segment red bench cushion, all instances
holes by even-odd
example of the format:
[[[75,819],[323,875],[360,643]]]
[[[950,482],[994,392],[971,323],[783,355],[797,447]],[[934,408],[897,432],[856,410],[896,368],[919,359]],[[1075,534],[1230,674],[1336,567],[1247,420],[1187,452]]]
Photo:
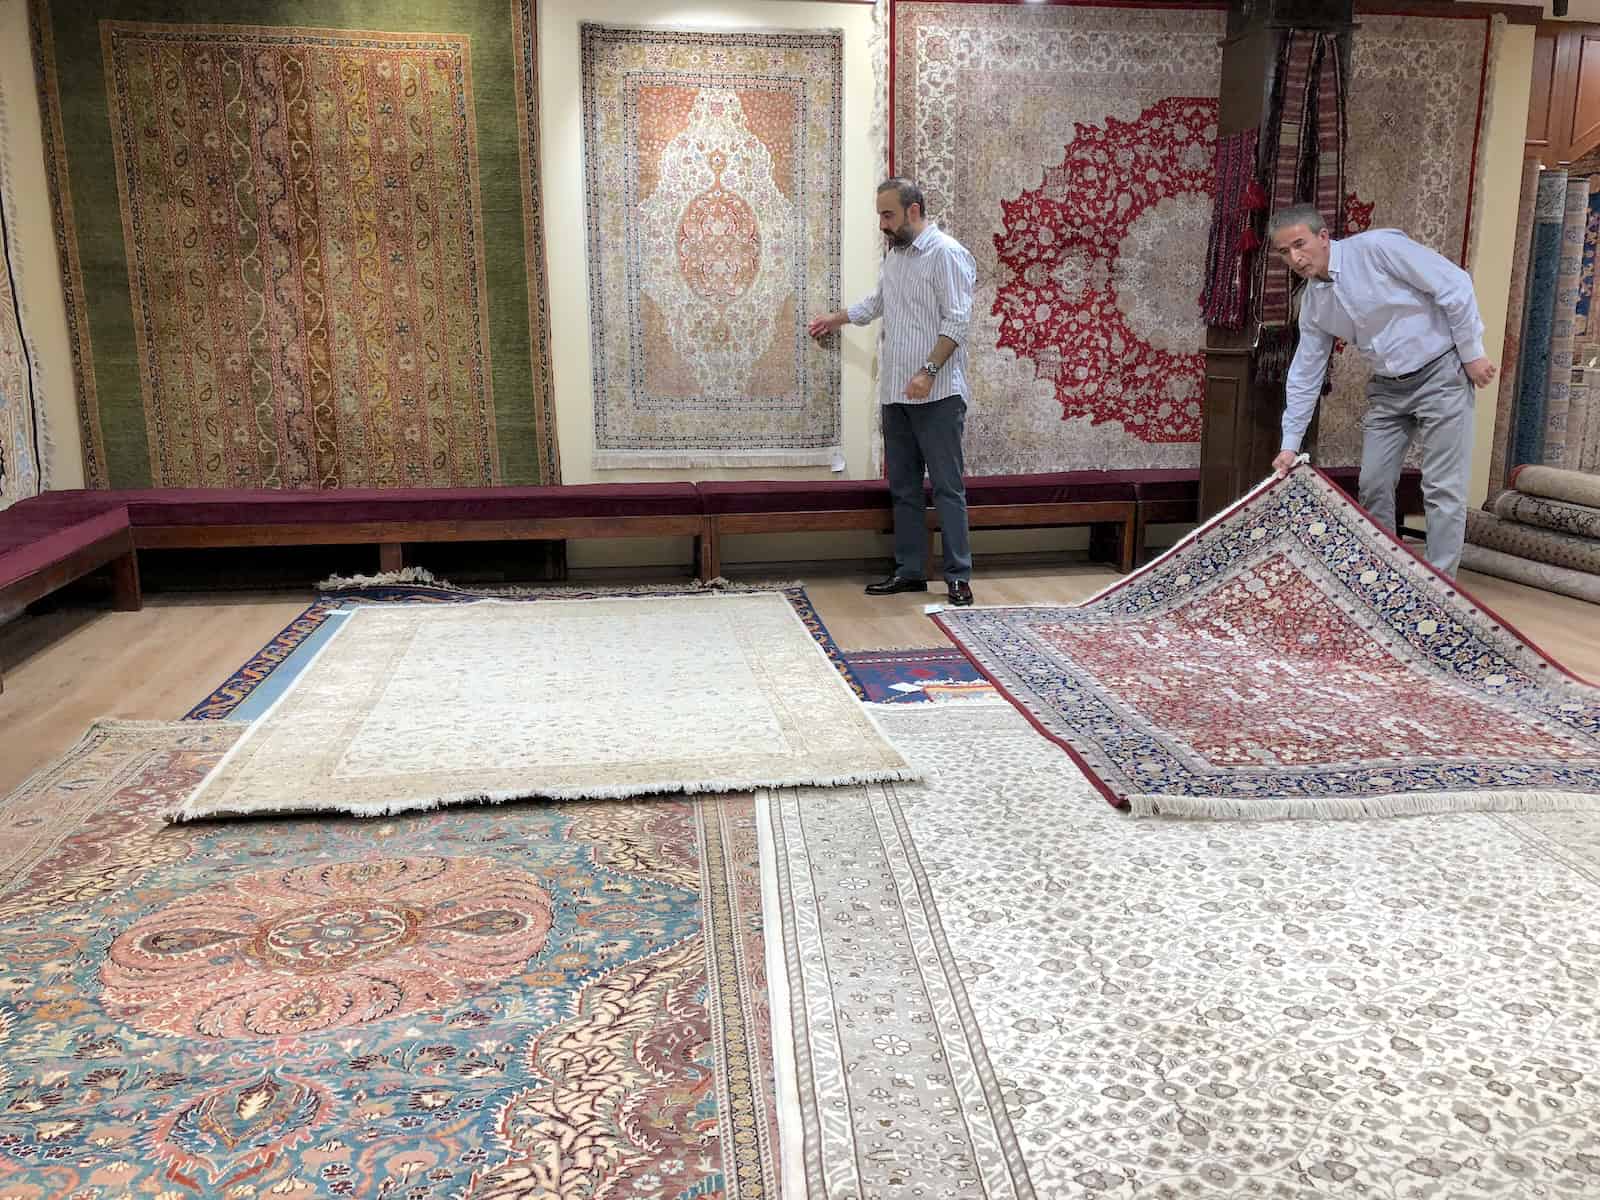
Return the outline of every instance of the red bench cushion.
[[[968,505],[1059,504],[1063,503],[1135,500],[1135,493],[1132,481],[1113,477],[1118,473],[1098,471],[1073,471],[1065,472],[965,477]]]
[[[883,480],[830,480],[791,481],[707,481],[696,484],[706,514],[888,509],[891,503],[887,483]]]
[[[151,489],[122,491],[134,526],[183,525],[240,525],[388,521],[411,523],[430,521],[629,516],[698,515],[702,509],[693,483],[630,483],[467,489],[351,489],[296,491],[198,489]]]
[[[72,554],[128,530],[127,511],[121,507],[104,510],[95,515],[81,517],[68,505],[64,521],[47,509],[18,512],[28,502],[22,502],[0,514],[0,588],[6,587],[66,559]]]

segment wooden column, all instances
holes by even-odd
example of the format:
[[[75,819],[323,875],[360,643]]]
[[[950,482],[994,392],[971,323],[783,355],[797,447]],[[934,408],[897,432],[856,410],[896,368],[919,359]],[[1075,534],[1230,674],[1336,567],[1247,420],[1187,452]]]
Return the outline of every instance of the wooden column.
[[[1238,330],[1208,329],[1201,451],[1200,512],[1202,519],[1215,514],[1265,477],[1279,446],[1284,394],[1282,383],[1265,384],[1256,378],[1252,349],[1258,332],[1253,322]],[[1282,39],[1289,29],[1339,33],[1341,58],[1348,69],[1354,0],[1231,0],[1223,51],[1219,120],[1219,136],[1257,127],[1262,133],[1257,165],[1274,163],[1275,145],[1267,144],[1266,124]],[[1305,440],[1308,448],[1314,443],[1315,424]]]

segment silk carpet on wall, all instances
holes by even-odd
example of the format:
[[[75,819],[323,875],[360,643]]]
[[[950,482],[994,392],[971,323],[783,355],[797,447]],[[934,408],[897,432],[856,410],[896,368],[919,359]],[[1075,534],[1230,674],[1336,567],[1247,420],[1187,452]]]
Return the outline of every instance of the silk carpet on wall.
[[[283,695],[175,814],[180,820],[226,814],[340,811],[370,816],[476,800],[612,797],[915,777],[781,595],[750,594],[649,599],[370,606],[355,609]]]
[[[19,242],[15,202],[16,160],[12,145],[10,101],[0,85],[0,509],[42,491],[46,457],[43,400],[38,356],[26,326],[19,289],[25,257],[49,271],[48,253],[27,255]]]
[[[1349,147],[1346,163],[1347,210],[1354,218],[1353,227],[1396,228],[1470,270],[1473,213],[1480,182],[1478,168],[1482,129],[1487,118],[1486,87],[1491,77],[1494,19],[1482,17],[1393,16],[1363,12],[1352,41],[1348,107]],[[1331,392],[1321,402],[1317,436],[1317,461],[1327,467],[1359,463],[1368,371],[1356,353],[1347,348],[1332,357]]]
[[[443,6],[414,0],[256,6],[250,24],[219,22],[217,5],[181,0],[158,4],[32,2],[50,176],[90,486],[342,487],[461,486],[558,482],[549,370],[538,135],[536,18],[532,0],[461,0]]]
[[[969,342],[971,391],[965,446],[968,471],[979,474],[1094,468],[1187,467],[1197,463],[1205,332],[1199,306],[1210,216],[1223,15],[1220,11],[893,1],[893,167],[919,180],[927,193],[928,215],[973,251],[978,277]]]
[[[1105,806],[1067,758],[1004,706],[913,706],[885,713],[889,732],[931,768],[929,784],[779,793],[763,801],[778,877],[772,890],[789,1005],[773,1004],[798,1060],[805,1196],[955,1195],[1020,1200],[1113,1196],[1250,1196],[1581,1197],[1593,1194],[1600,1163],[1600,1058],[1589,1030],[1600,955],[1592,917],[1600,897],[1600,821],[1595,813],[1455,814],[1423,820],[1194,823],[1131,820]]]
[[[594,465],[598,468],[827,464],[842,452],[839,348],[817,343],[805,334],[809,316],[839,308],[843,36],[839,31],[789,32],[625,28],[583,25],[583,114],[594,413]]]
[[[1571,676],[1383,532],[1322,473],[1305,466],[1262,487],[1159,559],[1083,604],[946,611],[936,619],[1009,698],[1081,764],[1107,799],[1138,813],[1220,817],[1359,816],[1470,809],[1600,807],[1600,690]]]
[[[348,818],[167,825],[163,816],[241,735],[237,724],[104,722],[0,805],[0,1058],[0,1190],[8,1196],[249,1196],[457,1198],[568,1196],[754,1198],[775,1195],[777,1153],[754,805],[748,797],[469,807],[373,822]]]

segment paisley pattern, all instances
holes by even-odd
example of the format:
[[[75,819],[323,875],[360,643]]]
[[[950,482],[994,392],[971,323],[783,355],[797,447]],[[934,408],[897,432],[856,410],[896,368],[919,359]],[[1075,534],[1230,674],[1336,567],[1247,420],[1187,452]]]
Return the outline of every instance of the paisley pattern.
[[[537,92],[524,86],[526,6],[465,5],[422,20],[432,27],[387,33],[395,17],[379,4],[342,5],[346,29],[209,23],[215,6],[169,5],[160,24],[121,19],[114,5],[38,5],[47,155],[68,289],[69,314],[91,485],[290,488],[460,486],[552,481],[555,468],[549,410],[542,269],[521,250],[540,234],[538,187],[522,188],[525,140],[537,137]],[[522,306],[528,321],[504,320]]]
[[[1264,487],[1153,563],[1081,606],[997,608],[946,612],[938,620],[999,686],[1082,764],[1108,799],[1138,812],[1214,816],[1344,816],[1473,808],[1600,806],[1600,690],[1569,676],[1387,535],[1318,471],[1303,467]]]
[[[583,30],[583,107],[594,396],[594,465],[598,468],[824,464],[842,447],[839,346],[818,344],[804,334],[809,315],[839,308],[839,234],[843,44],[840,32],[719,32],[584,25]]]
[[[161,816],[234,741],[240,730],[225,721],[103,724],[0,807],[0,1192],[17,1196],[89,1195],[379,1197],[631,1196],[757,1197],[773,1194],[777,1164],[756,829],[749,797],[464,809],[388,820],[265,821],[168,827]]]
[[[304,1035],[410,1015],[459,1002],[481,986],[500,983],[543,950],[551,926],[550,897],[534,878],[488,858],[367,859],[262,873],[185,896],[136,922],[111,943],[101,973],[101,1001],[114,1016],[145,1032],[230,1040]]]

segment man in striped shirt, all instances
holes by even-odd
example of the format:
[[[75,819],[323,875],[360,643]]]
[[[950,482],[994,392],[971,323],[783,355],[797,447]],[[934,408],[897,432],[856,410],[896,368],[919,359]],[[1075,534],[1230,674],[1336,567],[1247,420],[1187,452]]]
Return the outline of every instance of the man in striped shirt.
[[[913,181],[892,177],[880,185],[876,197],[880,228],[889,243],[876,291],[849,308],[812,319],[809,334],[821,340],[848,323],[864,325],[881,316],[884,320],[880,389],[887,475],[894,507],[895,570],[890,576],[865,587],[870,596],[926,591],[923,477],[926,469],[939,515],[948,599],[956,607],[972,604],[970,543],[964,486],[962,441],[968,393],[965,343],[976,276],[974,256],[925,217],[923,193]]]
[[[1426,560],[1442,574],[1453,576],[1459,565],[1464,539],[1474,429],[1475,389],[1489,386],[1498,371],[1483,349],[1483,327],[1470,276],[1455,264],[1396,230],[1380,229],[1332,240],[1324,218],[1314,207],[1301,205],[1273,214],[1266,229],[1273,252],[1306,282],[1298,320],[1300,340],[1287,377],[1281,448],[1272,465],[1281,474],[1293,466],[1318,401],[1335,338],[1352,345],[1370,367],[1359,482],[1359,502],[1383,528],[1395,530],[1396,488],[1413,435],[1420,440],[1422,485],[1426,515]]]

